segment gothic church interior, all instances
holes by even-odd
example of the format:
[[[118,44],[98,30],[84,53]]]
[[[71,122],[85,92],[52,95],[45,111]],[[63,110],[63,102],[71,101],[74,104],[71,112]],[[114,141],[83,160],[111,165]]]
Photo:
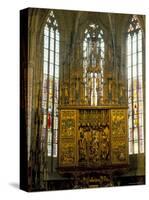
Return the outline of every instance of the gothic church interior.
[[[20,176],[20,188],[29,191],[74,189],[98,187],[104,187],[145,184],[145,15],[129,14],[103,13],[99,12],[46,9],[29,8],[20,12]]]

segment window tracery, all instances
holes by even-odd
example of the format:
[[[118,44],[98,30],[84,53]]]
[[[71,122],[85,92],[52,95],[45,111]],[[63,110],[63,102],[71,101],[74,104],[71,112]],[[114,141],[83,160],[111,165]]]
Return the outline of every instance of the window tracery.
[[[57,21],[56,20],[53,11],[51,11],[44,27],[43,48],[43,75],[42,96],[42,110],[43,116],[42,135],[42,139],[44,144],[45,144],[47,139],[48,143],[47,141],[48,156],[57,157],[57,147],[58,125],[58,109],[59,87],[59,42],[60,38]]]
[[[142,32],[141,27],[136,16],[135,15],[130,19],[127,34],[127,60],[128,82],[128,96],[129,116],[128,120],[129,136],[129,153],[132,154],[140,153],[144,153],[144,113],[143,92],[143,68],[142,55],[143,57],[142,50]]]

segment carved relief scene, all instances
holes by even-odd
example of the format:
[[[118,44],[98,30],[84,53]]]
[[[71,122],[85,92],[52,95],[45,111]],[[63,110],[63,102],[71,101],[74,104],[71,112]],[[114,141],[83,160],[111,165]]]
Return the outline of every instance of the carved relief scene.
[[[79,125],[78,130],[79,128],[78,135],[78,165],[82,166],[95,167],[101,166],[103,164],[109,161],[110,157],[110,148],[109,119],[109,115],[108,110],[80,110],[79,121]]]

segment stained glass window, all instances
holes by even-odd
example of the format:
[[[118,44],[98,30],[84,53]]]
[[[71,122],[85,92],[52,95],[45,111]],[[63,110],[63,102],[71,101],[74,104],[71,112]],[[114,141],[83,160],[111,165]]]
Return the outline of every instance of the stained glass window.
[[[42,97],[42,106],[43,118],[42,131],[43,141],[47,140],[48,157],[49,156],[56,157],[57,155],[57,147],[58,125],[58,109],[59,87],[59,34],[58,27],[53,11],[51,11],[44,28],[43,47],[43,76]]]
[[[90,24],[84,33],[83,52],[83,78],[85,83],[85,96],[86,98],[90,97],[89,104],[90,105],[94,106],[98,105],[102,102],[103,96],[103,74],[104,56],[104,52],[105,46],[103,36],[103,32],[100,28],[99,25],[94,24]]]
[[[143,93],[143,74],[142,69],[143,71],[142,55],[143,57],[142,50],[142,31],[139,23],[136,16],[132,16],[129,22],[129,25],[127,35],[127,60],[128,82],[128,101],[129,111],[128,115],[129,119],[128,118],[129,138],[129,154],[145,153],[144,152],[144,117],[143,119],[144,114]]]

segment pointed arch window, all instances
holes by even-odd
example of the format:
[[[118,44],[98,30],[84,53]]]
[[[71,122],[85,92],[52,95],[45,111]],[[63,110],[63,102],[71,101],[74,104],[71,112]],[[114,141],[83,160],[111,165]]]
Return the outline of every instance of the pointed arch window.
[[[129,22],[129,25],[127,33],[127,61],[128,83],[128,98],[129,114],[128,118],[129,138],[129,154],[145,153],[144,152],[144,107],[143,94],[144,90],[143,85],[143,64],[142,60],[143,53],[142,55],[143,50],[142,45],[142,32],[141,27],[138,21],[136,16],[132,16]]]
[[[42,134],[43,138],[43,143],[48,145],[47,146],[48,156],[55,157],[57,156],[57,147],[58,125],[58,109],[59,87],[59,41],[60,37],[58,29],[58,25],[54,15],[53,11],[51,11],[46,23],[44,27],[43,46],[43,75],[42,96],[42,111],[43,115]]]
[[[90,24],[84,33],[83,50],[83,78],[85,83],[85,96],[88,100],[88,104],[94,106],[98,105],[102,102],[103,94],[103,72],[104,58],[105,46],[103,36],[103,32],[100,28],[99,25],[94,24]]]

